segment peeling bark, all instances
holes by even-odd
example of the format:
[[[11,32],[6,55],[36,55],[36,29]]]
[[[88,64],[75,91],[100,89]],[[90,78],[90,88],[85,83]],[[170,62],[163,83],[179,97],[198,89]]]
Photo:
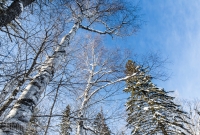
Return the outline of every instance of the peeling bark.
[[[4,135],[5,134],[9,135],[18,134],[23,134],[24,130],[29,122],[34,110],[35,106],[37,103],[41,95],[48,84],[53,77],[54,73],[64,57],[65,57],[65,49],[69,44],[70,41],[74,36],[79,27],[80,24],[82,20],[82,18],[78,18],[77,22],[74,25],[71,30],[67,35],[62,38],[61,42],[56,49],[53,55],[46,60],[44,64],[42,64],[42,65],[39,72],[28,85],[22,93],[18,100],[7,116],[2,124],[7,126],[0,126],[0,135]],[[7,123],[9,123],[19,125],[19,127],[24,127],[22,128],[16,128],[13,130],[11,130]]]
[[[11,103],[12,103],[19,91],[19,88],[25,83],[26,79],[24,79],[20,81],[16,79],[14,81],[13,79],[10,83],[6,84],[5,88],[4,88],[0,94],[0,103],[4,102],[4,103],[0,108],[0,116],[1,116]],[[41,53],[44,46],[48,37],[49,36],[46,36],[44,39],[44,40],[41,45],[30,67],[30,68],[25,75],[24,78],[26,78],[30,75],[33,70],[35,65],[36,65],[36,62],[38,58]],[[11,93],[12,93],[6,101],[5,100],[6,96]],[[47,35],[47,33],[45,34]],[[17,76],[16,78],[18,78]]]

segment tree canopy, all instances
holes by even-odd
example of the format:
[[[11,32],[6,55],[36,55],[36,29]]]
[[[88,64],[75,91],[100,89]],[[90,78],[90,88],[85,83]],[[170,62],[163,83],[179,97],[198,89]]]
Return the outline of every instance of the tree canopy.
[[[152,83],[152,78],[145,69],[154,70],[165,62],[151,57],[147,61],[142,61],[147,67],[143,68],[132,61],[138,59],[133,56],[132,52],[115,47],[111,48],[104,44],[102,35],[107,35],[113,38],[130,36],[139,30],[142,23],[138,10],[138,6],[129,0],[7,0],[9,1],[1,0],[0,3],[0,76],[0,135],[27,135],[31,134],[38,135],[43,134],[80,135],[93,134],[97,135],[126,134],[155,134],[159,133],[164,134],[190,134],[190,130],[184,125],[189,125],[187,114],[177,105],[164,89],[159,88]],[[127,100],[127,113],[125,110],[124,105]],[[128,100],[126,92],[131,95]],[[128,87],[123,92],[124,85]],[[155,75],[160,74],[155,71]],[[132,132],[128,132],[131,128]]]

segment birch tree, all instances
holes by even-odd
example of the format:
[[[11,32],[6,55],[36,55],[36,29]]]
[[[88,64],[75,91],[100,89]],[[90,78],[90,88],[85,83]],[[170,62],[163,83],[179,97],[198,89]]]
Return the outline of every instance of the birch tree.
[[[51,38],[50,36],[54,35],[55,40],[56,38],[57,33],[51,28],[53,27],[49,27],[49,28],[44,30],[44,35],[39,38],[36,37],[26,38],[26,41],[17,39],[16,40],[17,45],[15,45],[11,47],[18,51],[15,53],[9,51],[14,51],[9,49],[8,49],[10,54],[11,53],[13,54],[11,55],[6,54],[7,57],[3,57],[3,61],[0,67],[4,69],[2,70],[1,74],[3,75],[1,79],[5,81],[6,79],[7,81],[5,86],[4,87],[2,83],[1,85],[2,89],[0,95],[0,104],[1,102],[0,109],[0,116],[4,113],[5,115],[5,110],[10,108],[13,101],[15,101],[19,94],[27,83],[28,83],[34,74],[36,74],[37,69],[40,65],[41,62],[43,62],[43,56],[47,54],[46,53],[50,51],[51,45],[55,44],[54,43]],[[31,35],[36,32],[35,31],[31,31],[33,32],[26,35]],[[31,45],[28,43],[32,42],[32,44]],[[11,70],[12,72],[6,73]],[[4,47],[1,48],[4,49]]]
[[[120,55],[120,52],[116,50],[108,50],[101,45],[101,41],[97,38],[94,40],[89,40],[92,38],[88,38],[84,44],[82,44],[80,48],[82,48],[78,54],[78,59],[75,67],[78,68],[80,75],[78,82],[81,83],[77,87],[78,91],[77,104],[77,123],[77,129],[76,134],[81,135],[86,132],[91,131],[96,132],[92,125],[90,120],[95,118],[93,116],[98,114],[92,114],[93,111],[91,111],[94,106],[100,106],[100,104],[104,102],[104,100],[108,99],[116,94],[120,92],[119,83],[124,81],[123,70],[124,61],[127,59],[126,55]],[[118,59],[118,61],[115,60]]]
[[[113,98],[123,92],[119,84],[125,79],[123,74],[124,68],[124,63],[129,55],[125,51],[124,53],[119,49],[109,49],[105,48],[102,44],[102,40],[98,37],[86,36],[83,41],[83,37],[79,40],[82,42],[75,42],[76,48],[72,47],[75,51],[71,55],[69,61],[72,62],[65,65],[71,67],[70,70],[67,74],[72,74],[68,77],[65,78],[70,78],[70,81],[63,80],[58,95],[57,100],[55,104],[61,104],[64,106],[69,103],[72,108],[70,111],[70,125],[72,129],[72,134],[76,134],[76,132],[82,131],[82,134],[98,132],[95,129],[92,123],[98,113],[94,109],[99,110],[99,106],[104,106],[103,108],[114,102],[114,104],[117,100],[107,102],[105,101]],[[48,119],[51,118],[52,124],[49,124],[49,133],[57,131],[56,125],[60,122],[56,117],[64,117],[57,106],[55,105],[53,113],[45,112],[42,114],[41,118],[48,117]],[[105,116],[105,119],[109,119],[110,121],[114,121],[115,117],[120,117],[119,114],[118,105],[109,110],[109,114]],[[49,97],[46,97],[43,99],[44,103],[48,102],[48,104],[54,103],[53,97],[44,94]],[[58,71],[55,75],[59,78],[59,74],[65,74],[66,76],[66,70],[69,70],[64,68],[62,72]],[[50,85],[54,87],[57,86],[56,80],[54,78]],[[51,96],[55,89],[52,88],[50,89],[48,88],[45,93],[51,92]],[[47,106],[44,110],[50,110],[51,112],[52,108]],[[92,65],[94,65],[94,71],[91,72]],[[89,99],[85,98],[90,96],[91,96]],[[47,119],[46,121],[45,123],[49,123]],[[82,130],[77,131],[78,128]],[[88,81],[90,77],[91,81]],[[90,75],[93,74],[93,77]],[[82,116],[79,114],[82,113]],[[93,91],[93,95],[91,95]],[[50,97],[52,100],[51,102]],[[116,115],[115,110],[117,113]],[[118,61],[115,60],[118,59]]]
[[[89,31],[94,32],[101,34],[107,34],[111,35],[124,36],[129,35],[133,33],[138,29],[138,25],[136,12],[136,8],[129,3],[125,1],[120,0],[110,1],[104,0],[98,1],[87,1],[89,0],[79,1],[63,1],[66,2],[61,4],[65,6],[69,13],[71,14],[73,25],[69,33],[64,36],[59,44],[56,48],[52,56],[48,56],[45,62],[43,63],[38,72],[23,91],[21,95],[9,113],[6,117],[0,128],[1,130],[1,134],[23,134],[27,124],[30,120],[34,109],[41,95],[48,84],[53,77],[55,73],[62,61],[65,56],[66,48],[70,43],[79,28],[81,28]],[[97,29],[100,23],[102,28],[103,26],[102,31]],[[9,127],[13,127],[12,129]]]

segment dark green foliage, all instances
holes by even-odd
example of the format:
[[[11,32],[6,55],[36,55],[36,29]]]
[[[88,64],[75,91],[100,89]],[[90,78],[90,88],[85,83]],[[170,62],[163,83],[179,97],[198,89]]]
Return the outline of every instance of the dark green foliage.
[[[163,89],[159,88],[153,84],[151,76],[147,75],[147,72],[130,60],[126,63],[126,70],[125,72],[128,77],[136,72],[136,75],[127,79],[126,84],[127,82],[127,88],[123,91],[130,93],[131,96],[129,98],[126,105],[128,114],[128,118],[127,119],[128,125],[132,130],[132,135],[155,135],[159,134],[168,135],[186,135],[190,134],[189,130],[183,125],[189,122],[182,118],[186,117],[187,119],[187,114],[181,110],[179,105],[176,105],[173,101],[174,97],[169,96],[167,92]]]

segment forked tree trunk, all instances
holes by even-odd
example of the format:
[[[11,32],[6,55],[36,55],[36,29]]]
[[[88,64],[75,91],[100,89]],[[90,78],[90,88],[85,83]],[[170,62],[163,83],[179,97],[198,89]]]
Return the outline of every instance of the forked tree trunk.
[[[54,54],[45,61],[42,66],[39,72],[34,78],[28,85],[22,93],[18,100],[17,101],[14,106],[6,117],[3,123],[0,124],[0,135],[16,135],[23,134],[24,130],[26,129],[26,125],[28,124],[33,113],[33,111],[40,97],[44,90],[47,86],[49,82],[53,77],[54,73],[64,57],[65,57],[65,49],[69,44],[70,41],[74,36],[79,27],[80,24],[82,20],[82,18],[78,18],[76,23],[74,25],[71,30],[67,35],[62,38],[61,42],[58,46],[54,52]]]

